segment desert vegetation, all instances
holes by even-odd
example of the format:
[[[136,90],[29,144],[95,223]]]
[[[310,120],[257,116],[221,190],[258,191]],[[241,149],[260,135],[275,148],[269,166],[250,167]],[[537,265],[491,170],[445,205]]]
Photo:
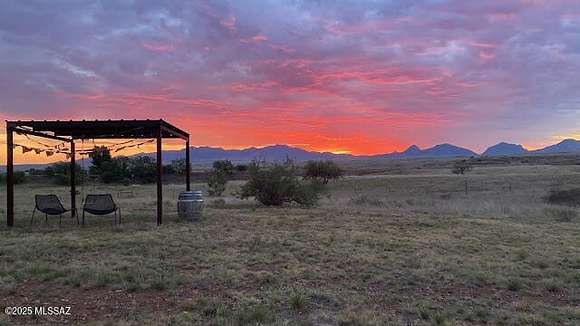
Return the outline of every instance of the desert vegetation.
[[[466,175],[456,175],[450,170],[455,161],[428,160],[421,162],[369,162],[364,166],[343,165],[345,176],[326,185],[314,206],[305,206],[285,196],[281,206],[269,206],[257,200],[239,198],[250,183],[249,197],[274,184],[309,186],[310,180],[304,180],[298,163],[254,164],[248,165],[249,180],[228,180],[221,198],[208,198],[203,220],[195,224],[178,221],[175,209],[176,199],[183,186],[177,184],[165,186],[165,223],[160,228],[155,225],[154,185],[99,184],[80,187],[80,195],[93,191],[112,193],[124,210],[124,223],[113,227],[107,219],[92,218],[82,229],[71,219],[59,227],[55,220],[30,227],[27,223],[34,193],[56,193],[68,205],[67,187],[27,182],[16,187],[16,228],[0,227],[0,305],[26,305],[35,297],[39,305],[71,305],[72,317],[12,318],[0,315],[0,325],[66,321],[79,324],[159,325],[577,325],[580,318],[580,219],[575,201],[561,198],[578,198],[574,185],[580,184],[580,165],[482,163]],[[192,187],[209,192],[208,184],[199,182]],[[463,190],[466,179],[471,187],[468,193]]]

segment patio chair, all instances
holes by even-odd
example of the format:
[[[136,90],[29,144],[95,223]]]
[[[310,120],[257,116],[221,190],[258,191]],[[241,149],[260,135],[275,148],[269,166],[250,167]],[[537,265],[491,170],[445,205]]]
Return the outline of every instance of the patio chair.
[[[59,198],[55,195],[35,195],[35,207],[32,213],[30,224],[32,225],[34,217],[36,210],[37,210],[45,214],[45,223],[48,223],[48,215],[59,215],[59,224],[62,224],[62,214],[70,211],[70,209],[66,209],[62,204]],[[77,223],[79,223],[78,214],[76,214],[77,218]]]
[[[85,225],[85,212],[94,215],[105,215],[109,214],[114,213],[114,223],[118,222],[117,221],[117,211],[119,218],[119,225],[121,222],[121,212],[120,208],[115,203],[111,194],[90,194],[86,196],[83,205],[83,209],[82,224]]]

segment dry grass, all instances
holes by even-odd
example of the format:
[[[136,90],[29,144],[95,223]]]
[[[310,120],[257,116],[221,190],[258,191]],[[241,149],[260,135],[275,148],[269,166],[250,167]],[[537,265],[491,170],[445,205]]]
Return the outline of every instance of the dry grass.
[[[123,207],[126,224],[114,228],[108,219],[91,217],[88,226],[81,228],[69,221],[59,228],[55,220],[48,226],[27,227],[32,195],[36,193],[57,193],[65,200],[66,189],[25,185],[17,188],[17,228],[0,230],[0,305],[73,305],[73,322],[94,324],[255,325],[478,325],[577,325],[580,319],[580,226],[575,209],[548,205],[541,200],[551,190],[580,182],[580,166],[521,166],[516,167],[478,167],[469,176],[453,176],[445,169],[425,171],[415,175],[386,175],[349,177],[332,184],[318,207],[305,209],[295,207],[267,208],[232,197],[240,183],[232,182],[224,199],[210,199],[204,220],[195,224],[179,222],[175,215],[175,197],[181,186],[168,186],[165,206],[166,222],[161,228],[154,225],[154,186],[118,187],[97,187],[95,191],[113,193]],[[0,323],[28,323],[33,320],[1,316]],[[129,189],[134,193],[119,196],[118,191]]]

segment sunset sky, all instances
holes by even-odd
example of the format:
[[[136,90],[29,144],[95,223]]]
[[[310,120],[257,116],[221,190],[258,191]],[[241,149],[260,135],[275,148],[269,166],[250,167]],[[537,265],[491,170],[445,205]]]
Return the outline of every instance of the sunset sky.
[[[534,148],[580,134],[580,1],[570,0],[488,0],[282,1],[52,1],[5,0],[0,2],[0,119],[105,119],[162,118],[192,133],[192,145],[232,148],[285,144],[314,150],[368,154],[403,150],[413,143],[423,147],[448,142],[477,151],[504,140]],[[31,154],[17,155],[17,162],[36,162],[48,159]],[[1,162],[5,163],[5,128],[0,132]]]

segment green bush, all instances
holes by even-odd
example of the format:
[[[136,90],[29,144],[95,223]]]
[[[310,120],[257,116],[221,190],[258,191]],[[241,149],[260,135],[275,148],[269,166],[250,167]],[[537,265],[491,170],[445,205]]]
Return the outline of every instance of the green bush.
[[[25,182],[26,180],[26,176],[25,172],[21,171],[15,171],[13,175],[13,180],[14,184],[20,184]]]
[[[453,175],[454,174],[463,175],[473,169],[472,165],[466,160],[462,160],[454,163],[452,170]]]
[[[132,181],[139,183],[152,183],[156,181],[156,161],[150,157],[144,156],[139,156],[127,160],[127,170],[124,176],[126,178],[128,175]]]
[[[45,176],[50,178],[54,184],[61,185],[70,185],[70,164],[65,162],[57,162],[48,167],[41,171],[41,174]],[[86,171],[81,168],[77,163],[75,166],[75,184],[80,184],[82,180],[86,177]]]
[[[14,185],[15,184],[20,184],[25,182],[26,180],[26,176],[25,172],[21,171],[14,171],[13,178]],[[6,181],[6,174],[4,173],[5,174],[0,174],[0,183],[5,183]]]
[[[224,173],[220,171],[216,170],[212,170],[214,171],[211,171],[208,177],[208,191],[210,196],[221,196],[225,190],[226,185],[227,183],[227,179]]]
[[[228,179],[233,176],[234,166],[231,161],[227,160],[219,160],[213,162],[213,168],[208,177],[209,195],[214,196],[221,196],[225,190]]]
[[[100,168],[95,169],[94,173],[97,173],[98,178],[101,182],[106,183],[126,183],[129,177],[128,167],[129,159],[125,157],[117,157],[108,161],[101,163]]]
[[[261,203],[267,206],[280,206],[286,203],[290,203],[294,202],[306,206],[313,206],[318,200],[321,189],[317,184],[301,182],[296,175],[297,169],[293,162],[289,160],[284,163],[274,163],[268,164],[256,161],[252,162],[248,168],[249,176],[249,181],[241,187],[241,198],[246,198],[253,197]]]
[[[328,184],[329,180],[336,179],[340,178],[343,174],[342,170],[334,161],[328,160],[324,161],[320,160],[321,161],[308,161],[304,167],[305,173],[303,178],[308,179],[324,184]]]
[[[223,173],[226,178],[230,178],[233,174],[234,168],[234,166],[232,162],[228,160],[219,160],[213,162],[213,167],[214,171],[219,171],[217,172]]]

